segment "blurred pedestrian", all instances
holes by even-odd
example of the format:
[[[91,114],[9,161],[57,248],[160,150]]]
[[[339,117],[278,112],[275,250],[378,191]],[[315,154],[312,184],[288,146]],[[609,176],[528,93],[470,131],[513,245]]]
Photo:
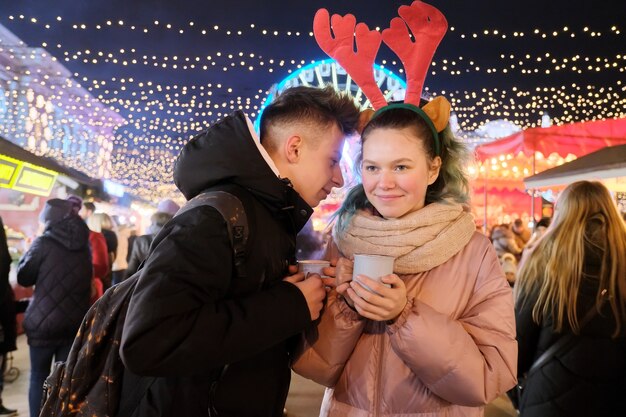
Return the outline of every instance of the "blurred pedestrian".
[[[118,243],[117,237],[114,228],[114,222],[108,214],[101,212],[96,212],[87,218],[87,224],[90,230],[97,233],[101,233],[104,237],[107,249],[107,269],[105,274],[100,277],[102,281],[104,291],[111,287],[112,283],[112,272],[113,262],[115,262]]]
[[[0,416],[11,416],[17,414],[17,410],[8,408],[3,404],[2,395],[4,384],[4,374],[6,370],[7,360],[7,353],[17,350],[16,341],[16,320],[15,303],[13,290],[9,281],[9,276],[11,261],[10,253],[8,249],[7,238],[2,219],[0,216]]]
[[[34,295],[26,311],[23,324],[28,340],[30,352],[31,371],[29,391],[29,405],[31,417],[37,417],[41,403],[43,383],[49,373],[53,360],[62,362],[66,359],[79,326],[89,307],[92,273],[91,257],[89,247],[89,230],[84,222],[73,211],[71,202],[59,199],[52,199],[47,201],[39,217],[44,226],[44,233],[35,239],[28,250],[19,261],[17,273],[18,284],[26,287],[35,286]]]
[[[133,243],[130,257],[126,271],[126,277],[130,277],[136,272],[143,261],[147,258],[150,246],[153,240],[166,223],[170,221],[178,209],[178,205],[175,206],[171,205],[168,206],[164,205],[159,208],[169,211],[158,211],[153,214],[150,219],[151,223],[147,230],[147,234],[136,237]]]
[[[518,218],[513,223],[511,228],[516,243],[518,247],[522,249],[525,247],[531,236],[531,232],[528,228],[524,223],[523,220]]]
[[[538,241],[545,233],[550,224],[550,218],[544,217],[536,224],[535,229],[529,240],[524,248],[527,251],[533,248]]]
[[[109,272],[109,256],[107,250],[106,241],[103,234],[89,229],[89,245],[91,256],[93,274],[92,279],[90,303],[93,304],[97,299],[101,297],[104,291],[104,287],[103,280]],[[95,209],[93,203],[84,202],[90,207],[87,211],[83,207],[83,200],[79,197],[71,194],[67,199],[72,205],[72,212],[85,220],[84,214],[92,213]]]
[[[115,220],[120,218],[113,215],[114,222],[116,225],[114,228],[117,239],[117,249],[112,266],[112,285],[115,285],[124,280],[128,264],[129,240],[131,232],[130,227],[126,224],[120,224]]]
[[[508,282],[512,287],[514,284],[516,279],[517,269],[517,262],[514,256],[510,253],[506,253],[500,258],[502,268]]]
[[[491,235],[492,243],[500,260],[504,254],[509,253],[513,255],[518,259],[521,255],[523,248],[519,246],[515,238],[515,236],[509,224],[502,224],[494,226]]]

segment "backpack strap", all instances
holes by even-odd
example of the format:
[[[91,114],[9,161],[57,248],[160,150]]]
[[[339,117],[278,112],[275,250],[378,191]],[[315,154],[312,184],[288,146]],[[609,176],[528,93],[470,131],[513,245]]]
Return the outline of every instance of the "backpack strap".
[[[178,216],[188,211],[197,207],[207,205],[216,209],[222,216],[228,225],[228,232],[234,254],[234,262],[238,277],[242,278],[246,277],[245,261],[246,255],[246,245],[249,235],[248,223],[245,209],[240,199],[236,196],[228,192],[219,190],[204,191],[190,200],[174,215]]]

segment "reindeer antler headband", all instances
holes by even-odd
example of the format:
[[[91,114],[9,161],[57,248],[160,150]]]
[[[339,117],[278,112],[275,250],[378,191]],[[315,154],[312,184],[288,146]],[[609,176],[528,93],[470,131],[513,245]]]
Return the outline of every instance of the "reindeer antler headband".
[[[356,23],[356,18],[351,14],[342,16],[335,14],[329,19],[329,12],[325,9],[318,10],[314,19],[314,34],[317,42],[323,51],[338,62],[362,90],[376,111],[374,117],[389,109],[400,107],[414,111],[425,120],[433,132],[436,155],[440,154],[438,135],[448,124],[450,113],[450,103],[443,97],[438,97],[420,108],[420,100],[425,78],[434,53],[447,30],[447,20],[437,8],[417,0],[410,6],[401,6],[398,12],[400,16],[392,19],[389,27],[381,33],[371,29],[364,23]],[[373,66],[377,52],[383,40],[401,60],[406,71],[407,88],[404,103],[398,104],[388,104],[374,77]],[[354,38],[356,38],[356,53],[353,49]],[[412,32],[414,42],[410,37]]]

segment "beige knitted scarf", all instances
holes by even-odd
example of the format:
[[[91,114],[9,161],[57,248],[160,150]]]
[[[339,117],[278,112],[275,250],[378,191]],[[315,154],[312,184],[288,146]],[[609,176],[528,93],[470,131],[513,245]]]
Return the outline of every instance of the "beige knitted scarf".
[[[398,274],[407,274],[427,271],[442,264],[460,251],[470,240],[475,230],[475,226],[472,215],[467,211],[467,207],[456,203],[431,203],[421,209],[406,215],[399,219],[385,219],[364,210],[357,212],[352,218],[344,231],[339,232],[336,227],[333,231],[338,248],[345,257],[352,258],[354,254],[369,254],[395,256],[394,272]]]

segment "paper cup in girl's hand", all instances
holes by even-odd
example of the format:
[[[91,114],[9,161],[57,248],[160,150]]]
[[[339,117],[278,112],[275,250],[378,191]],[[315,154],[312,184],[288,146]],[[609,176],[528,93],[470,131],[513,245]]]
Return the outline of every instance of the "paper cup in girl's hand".
[[[320,275],[322,277],[326,275],[323,272],[323,268],[330,266],[330,262],[322,260],[298,260],[298,272],[304,272],[306,278],[309,273],[315,273]]]
[[[364,275],[374,280],[380,281],[382,277],[393,273],[393,267],[395,258],[390,256],[375,255],[359,254],[355,254],[354,257],[353,280],[358,280],[355,278],[359,275]],[[390,287],[389,283],[384,285]]]

